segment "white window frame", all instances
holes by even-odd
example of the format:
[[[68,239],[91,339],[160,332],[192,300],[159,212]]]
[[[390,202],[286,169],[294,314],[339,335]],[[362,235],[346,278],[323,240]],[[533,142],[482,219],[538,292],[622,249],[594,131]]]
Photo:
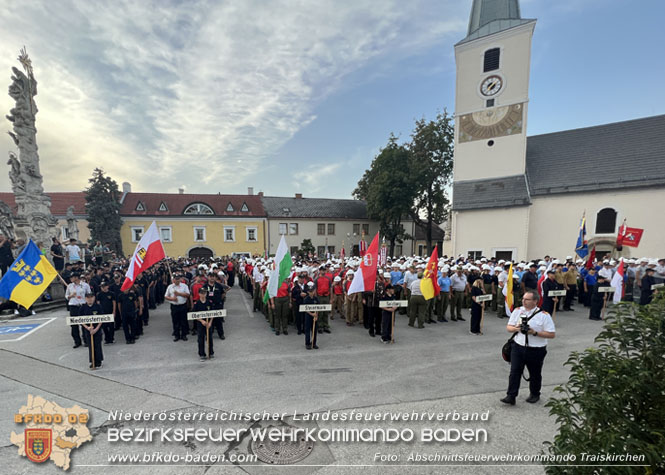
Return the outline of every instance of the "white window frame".
[[[288,231],[289,235],[298,235],[299,229],[299,224],[297,223],[288,223]],[[291,233],[291,227],[294,226],[295,226],[295,232]]]
[[[258,227],[254,226],[247,226],[249,227],[245,227],[246,233],[246,242],[258,242]],[[255,239],[251,240],[250,240],[249,236],[250,230],[254,230]]]
[[[193,229],[194,238],[194,242],[207,242],[206,227],[207,226],[194,226]],[[201,240],[197,239],[197,230],[203,230],[203,239]]]
[[[224,242],[236,242],[235,230],[235,226],[224,226],[223,228],[224,238]],[[232,238],[231,240],[227,239],[227,230],[231,230],[232,232]]]
[[[69,230],[66,226],[62,226],[61,229],[61,241],[63,242],[68,241],[70,237],[69,234]]]
[[[133,243],[138,243],[143,235],[145,231],[145,227],[143,226],[130,226],[131,238]],[[135,231],[138,231],[136,230],[140,230],[141,234],[137,240],[136,237]]]
[[[481,255],[482,257],[484,254],[484,250],[482,249],[475,248],[473,249],[468,249],[466,252],[466,254],[467,258],[472,259],[469,257],[469,253],[474,253],[474,257],[476,253],[480,253],[480,256],[471,258],[474,260],[479,260]]]
[[[214,215],[214,210],[208,205],[204,203],[200,202],[192,203],[186,207],[183,213],[185,215],[205,215],[209,216]]]
[[[172,226],[159,226],[159,235],[162,242],[173,242],[173,237]],[[167,239],[163,238],[162,230],[168,230],[169,234],[169,238]]]
[[[287,234],[289,229],[288,226],[289,226],[288,223],[279,223],[278,226],[278,234],[281,235],[285,235]],[[282,232],[282,226],[284,226],[285,227],[284,232]]]

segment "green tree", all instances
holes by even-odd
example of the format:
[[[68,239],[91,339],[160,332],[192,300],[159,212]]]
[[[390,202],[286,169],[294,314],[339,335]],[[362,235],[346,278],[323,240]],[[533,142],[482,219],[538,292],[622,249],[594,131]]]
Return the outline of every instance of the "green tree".
[[[370,169],[366,170],[353,193],[354,197],[366,201],[368,218],[379,221],[381,235],[386,237],[389,242],[389,254],[394,255],[395,243],[410,238],[402,224],[402,219],[408,215],[415,198],[408,168],[410,151],[404,146],[397,143],[397,139],[392,133],[387,144],[373,160]]]
[[[594,454],[625,454],[644,455],[646,464],[651,465],[651,471],[641,467],[611,466],[603,467],[603,474],[665,473],[665,373],[665,296],[661,295],[646,307],[630,303],[622,303],[611,309],[601,332],[596,339],[597,346],[581,352],[573,352],[565,364],[571,368],[571,375],[567,383],[554,389],[561,397],[552,399],[546,404],[550,409],[550,415],[555,416],[559,429],[554,441],[546,443],[549,453],[555,455],[571,453],[579,456],[583,452]],[[598,467],[565,467],[547,466],[547,474],[583,474],[598,473]]]
[[[111,250],[122,254],[122,246],[120,234],[122,222],[119,212],[121,206],[119,202],[120,194],[117,183],[112,178],[105,176],[103,170],[95,167],[92,177],[88,180],[90,184],[85,190],[86,202],[86,211],[88,218],[88,226],[90,230],[92,244],[98,240],[103,243],[110,243]]]
[[[315,254],[315,249],[312,243],[311,239],[304,239],[300,245],[299,254],[304,257],[307,257],[309,253]]]
[[[446,191],[452,180],[454,140],[454,128],[452,118],[444,109],[444,113],[438,113],[435,120],[427,121],[423,118],[417,121],[408,146],[410,152],[408,169],[413,188],[414,200],[409,215],[416,223],[425,229],[428,253],[432,252],[432,230],[438,223],[442,223],[447,216],[447,206],[449,202]]]

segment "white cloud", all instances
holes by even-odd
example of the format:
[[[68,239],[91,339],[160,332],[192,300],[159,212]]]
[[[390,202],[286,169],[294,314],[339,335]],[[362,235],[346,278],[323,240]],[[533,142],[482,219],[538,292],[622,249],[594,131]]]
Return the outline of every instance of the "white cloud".
[[[37,127],[45,189],[81,189],[95,166],[101,166],[119,181],[130,180],[137,191],[173,191],[184,182],[193,191],[218,191],[220,182],[241,191],[252,176],[271,165],[265,160],[314,119],[315,105],[341,87],[349,74],[380,58],[390,61],[417,53],[450,32],[463,30],[465,21],[445,13],[454,7],[436,2],[371,1],[331,2],[232,0],[223,3],[203,0],[182,2],[89,1],[53,2],[31,2],[22,10],[0,5],[0,71],[9,72],[20,47],[27,44],[39,83]],[[12,105],[9,96],[1,96],[0,107],[7,112]],[[339,166],[325,165],[321,168],[331,175]],[[3,173],[0,188],[10,188]],[[305,175],[297,182],[310,185]]]

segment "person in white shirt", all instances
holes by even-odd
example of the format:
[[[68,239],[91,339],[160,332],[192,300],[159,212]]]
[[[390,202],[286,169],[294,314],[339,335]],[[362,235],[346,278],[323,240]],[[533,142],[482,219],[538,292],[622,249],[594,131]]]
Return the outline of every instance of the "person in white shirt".
[[[75,263],[81,261],[81,251],[80,247],[76,245],[76,240],[72,238],[69,242],[65,249],[68,257],[68,262]]]
[[[187,341],[187,336],[189,329],[187,319],[187,309],[186,304],[189,298],[190,294],[188,286],[182,282],[182,276],[178,274],[174,274],[173,278],[173,282],[167,289],[165,295],[165,299],[171,302],[171,314],[173,330],[174,342],[180,340]]]
[[[85,296],[86,294],[91,292],[89,285],[85,282],[80,282],[80,276],[77,272],[71,275],[71,282],[67,287],[65,294],[65,298],[67,299],[70,313],[70,316],[78,316],[82,305],[86,303]],[[73,349],[81,346],[80,325],[71,325],[71,335],[74,341]],[[86,332],[83,332],[84,339],[87,340],[87,336]],[[88,347],[88,341],[85,341],[85,346]]]
[[[540,398],[540,392],[542,384],[542,366],[547,352],[546,348],[548,339],[555,338],[555,326],[550,315],[537,307],[539,296],[535,291],[527,291],[523,297],[523,306],[516,309],[512,312],[507,327],[507,331],[515,335],[512,342],[511,359],[511,366],[507,396],[500,401],[514,406],[519,390],[521,378],[525,365],[529,371],[530,378],[529,383],[530,394],[526,401],[530,403],[536,403]]]

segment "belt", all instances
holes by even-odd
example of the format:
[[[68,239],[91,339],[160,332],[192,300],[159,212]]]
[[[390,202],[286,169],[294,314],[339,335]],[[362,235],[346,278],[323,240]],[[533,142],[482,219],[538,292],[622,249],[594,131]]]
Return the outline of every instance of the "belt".
[[[187,305],[184,303],[182,304],[171,304],[172,307],[181,307]]]

